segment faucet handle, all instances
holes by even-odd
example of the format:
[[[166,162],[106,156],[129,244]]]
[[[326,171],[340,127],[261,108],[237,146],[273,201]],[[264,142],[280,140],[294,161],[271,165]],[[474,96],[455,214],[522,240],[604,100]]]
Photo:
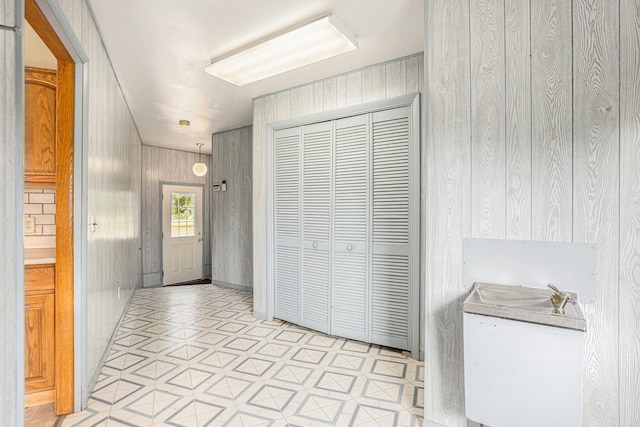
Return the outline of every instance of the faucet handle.
[[[554,294],[562,295],[563,294],[556,286],[549,282],[548,287],[554,291]]]
[[[549,283],[548,286],[554,293],[550,296],[553,306],[557,309],[563,309],[570,298],[570,295],[564,292],[562,292],[553,284]]]

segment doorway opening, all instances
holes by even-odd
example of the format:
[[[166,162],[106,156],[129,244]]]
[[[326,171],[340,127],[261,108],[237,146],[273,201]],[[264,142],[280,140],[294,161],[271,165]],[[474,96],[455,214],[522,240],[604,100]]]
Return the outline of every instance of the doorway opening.
[[[25,398],[26,404],[35,404],[54,401],[56,415],[68,414],[74,412],[74,218],[72,212],[74,212],[74,151],[75,79],[76,63],[37,4],[35,0],[25,0],[25,19],[57,60],[55,102],[55,129],[54,133],[55,171],[50,182],[56,193],[55,217],[55,270],[53,274],[54,304],[51,317],[52,324],[52,364],[53,388],[43,393],[39,392]]]
[[[203,240],[204,236],[203,220],[204,204],[202,185],[177,184],[162,184],[161,208],[162,216],[162,263],[163,267],[162,280],[163,286],[187,283],[193,283],[204,278],[203,270],[204,250]]]

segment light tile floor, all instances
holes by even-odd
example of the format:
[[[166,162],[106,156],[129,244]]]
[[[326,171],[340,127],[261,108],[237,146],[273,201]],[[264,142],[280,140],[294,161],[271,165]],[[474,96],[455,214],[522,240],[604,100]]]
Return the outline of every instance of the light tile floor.
[[[210,285],[185,286],[137,290],[117,334],[114,344],[85,410],[66,417],[62,426],[359,426],[421,426],[423,413],[424,365],[391,349],[330,336],[286,323],[261,321],[252,316],[252,294],[247,292]]]

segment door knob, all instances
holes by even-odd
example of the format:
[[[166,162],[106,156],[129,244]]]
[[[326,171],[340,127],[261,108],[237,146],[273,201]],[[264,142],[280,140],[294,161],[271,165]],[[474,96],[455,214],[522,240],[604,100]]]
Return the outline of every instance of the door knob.
[[[312,243],[312,247],[314,248],[317,248],[318,247],[318,243],[319,242],[315,241]]]
[[[348,244],[346,247],[347,251],[351,251],[353,250],[353,246],[352,244]]]

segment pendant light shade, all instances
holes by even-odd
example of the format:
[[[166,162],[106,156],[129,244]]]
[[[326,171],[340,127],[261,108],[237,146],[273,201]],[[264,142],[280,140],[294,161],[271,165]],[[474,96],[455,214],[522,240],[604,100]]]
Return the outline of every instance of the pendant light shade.
[[[201,148],[203,144],[204,143],[198,143],[199,151],[199,161],[193,165],[192,170],[195,175],[199,177],[206,175],[208,169],[207,168],[206,164],[201,162]]]
[[[208,169],[207,168],[206,164],[199,162],[194,164],[192,170],[195,175],[200,177],[206,175]]]

